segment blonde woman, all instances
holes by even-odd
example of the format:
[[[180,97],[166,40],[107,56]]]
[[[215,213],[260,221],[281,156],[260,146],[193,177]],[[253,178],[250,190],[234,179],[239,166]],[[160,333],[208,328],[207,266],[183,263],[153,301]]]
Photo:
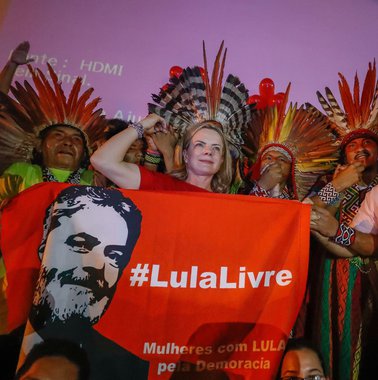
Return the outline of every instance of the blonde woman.
[[[163,118],[155,114],[149,114],[147,117],[118,134],[106,142],[92,155],[91,160],[93,167],[121,188],[130,189],[153,190],[205,191],[227,193],[232,179],[231,159],[227,143],[219,123],[212,121],[207,121],[195,124],[187,128],[180,143],[178,166],[170,175],[148,171],[144,168],[134,164],[123,161],[124,154],[134,142],[143,135],[150,135],[154,133],[167,133],[166,123]]]

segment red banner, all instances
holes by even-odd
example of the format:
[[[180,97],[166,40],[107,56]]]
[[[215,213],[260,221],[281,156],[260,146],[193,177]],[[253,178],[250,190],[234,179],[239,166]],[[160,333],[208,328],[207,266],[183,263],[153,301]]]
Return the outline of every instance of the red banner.
[[[35,309],[30,318],[33,332],[45,331],[51,325],[77,328],[83,320],[72,317],[83,314],[91,330],[115,346],[148,363],[148,379],[191,378],[248,379],[273,379],[286,341],[298,313],[306,285],[309,244],[309,221],[310,207],[297,202],[242,196],[199,193],[165,193],[138,191],[121,191],[126,200],[116,200],[106,195],[106,203],[95,200],[96,215],[81,198],[73,200],[66,195],[53,206],[53,202],[71,185],[46,183],[37,185],[21,193],[3,210],[1,247],[6,265],[8,284],[9,330],[27,321],[34,298]],[[141,213],[141,232],[133,236],[132,231],[140,227],[126,218],[126,233],[122,231],[123,216],[132,218],[132,202]],[[94,270],[87,267],[98,267],[106,280],[93,280],[96,291],[86,282]],[[95,265],[88,258],[108,238],[103,258],[98,252]],[[53,294],[63,290],[69,306],[60,307]],[[124,249],[133,238],[137,244],[130,252]],[[80,304],[83,294],[90,294],[88,303]],[[51,327],[50,336],[63,329]],[[80,257],[80,262],[71,263],[74,257]],[[114,207],[118,208],[118,214],[110,213]],[[63,211],[63,205],[74,211]],[[98,195],[91,194],[92,203]],[[97,308],[104,310],[96,315]],[[51,203],[50,214],[46,211]],[[80,326],[80,333],[86,330]]]

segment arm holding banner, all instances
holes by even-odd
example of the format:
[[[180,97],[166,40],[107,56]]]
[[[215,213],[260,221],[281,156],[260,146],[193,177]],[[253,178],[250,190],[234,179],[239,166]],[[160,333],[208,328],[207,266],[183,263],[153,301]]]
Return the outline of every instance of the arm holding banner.
[[[134,141],[141,137],[142,133],[151,134],[156,131],[165,130],[165,120],[154,114],[150,114],[145,118],[131,128],[128,128],[114,136],[105,143],[92,155],[91,160],[92,165],[118,186],[127,189],[139,189],[141,180],[139,168],[136,164],[128,163],[123,160],[126,153]]]
[[[352,258],[358,255],[364,257],[373,256],[377,250],[378,244],[378,235],[362,232],[354,228],[341,225],[329,211],[320,207],[314,206],[311,218],[311,230],[315,232],[315,236],[334,254],[339,257]],[[352,239],[345,239],[336,244],[338,234],[343,234],[347,235],[350,234]],[[343,232],[343,227],[348,229]]]

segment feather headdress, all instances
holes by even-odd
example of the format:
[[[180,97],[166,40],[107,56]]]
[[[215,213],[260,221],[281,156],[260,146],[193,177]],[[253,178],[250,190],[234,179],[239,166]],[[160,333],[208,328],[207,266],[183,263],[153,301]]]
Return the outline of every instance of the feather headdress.
[[[248,91],[236,76],[229,74],[223,87],[223,75],[227,50],[222,55],[224,42],[222,42],[216,57],[211,76],[209,76],[205,45],[203,42],[204,69],[202,73],[200,67],[186,68],[179,78],[171,77],[169,87],[158,95],[152,95],[153,100],[158,104],[149,104],[149,112],[158,114],[182,136],[188,126],[209,120],[217,121],[222,129],[228,142],[238,149],[243,141],[241,135],[241,129],[250,123],[252,105],[247,104]]]
[[[342,148],[353,139],[364,135],[374,138],[378,143],[378,82],[376,78],[376,64],[374,59],[373,64],[369,63],[368,70],[364,82],[362,92],[360,97],[360,86],[357,74],[354,79],[353,94],[345,77],[339,72],[340,81],[338,82],[340,95],[344,109],[343,111],[329,88],[325,87],[325,97],[317,90],[317,96],[322,107],[332,123],[341,141]]]
[[[67,126],[78,129],[84,138],[87,152],[89,154],[94,143],[101,135],[106,125],[106,120],[100,109],[95,110],[100,100],[98,97],[89,102],[94,88],[89,88],[80,95],[83,80],[78,76],[67,99],[56,74],[51,66],[47,64],[52,83],[51,85],[45,75],[38,69],[34,70],[29,66],[35,89],[25,80],[23,86],[18,82],[10,89],[16,100],[0,92],[0,127],[2,131],[0,139],[0,172],[13,163],[19,161],[30,162],[32,158],[34,149],[39,145],[41,132],[52,126],[59,125]]]
[[[286,112],[290,83],[285,93],[284,101],[280,107],[275,106],[259,110],[254,113],[250,128],[245,130],[243,152],[250,157],[257,151],[256,161],[252,168],[252,176],[256,181],[259,177],[262,155],[269,149],[276,149],[289,157],[292,164],[291,185],[292,196],[296,199],[303,200],[319,175],[323,174],[333,168],[338,158],[338,149],[335,136],[331,131],[328,119],[318,111],[314,109],[308,110],[302,106],[298,108],[296,104],[290,104]]]

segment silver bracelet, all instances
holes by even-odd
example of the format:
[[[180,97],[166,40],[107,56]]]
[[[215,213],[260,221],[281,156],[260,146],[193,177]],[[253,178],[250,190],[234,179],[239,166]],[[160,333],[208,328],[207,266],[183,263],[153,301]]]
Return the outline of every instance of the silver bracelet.
[[[134,128],[136,131],[138,135],[138,139],[141,139],[142,138],[144,133],[144,129],[141,123],[137,122],[139,123],[134,123],[130,124],[130,127]]]

